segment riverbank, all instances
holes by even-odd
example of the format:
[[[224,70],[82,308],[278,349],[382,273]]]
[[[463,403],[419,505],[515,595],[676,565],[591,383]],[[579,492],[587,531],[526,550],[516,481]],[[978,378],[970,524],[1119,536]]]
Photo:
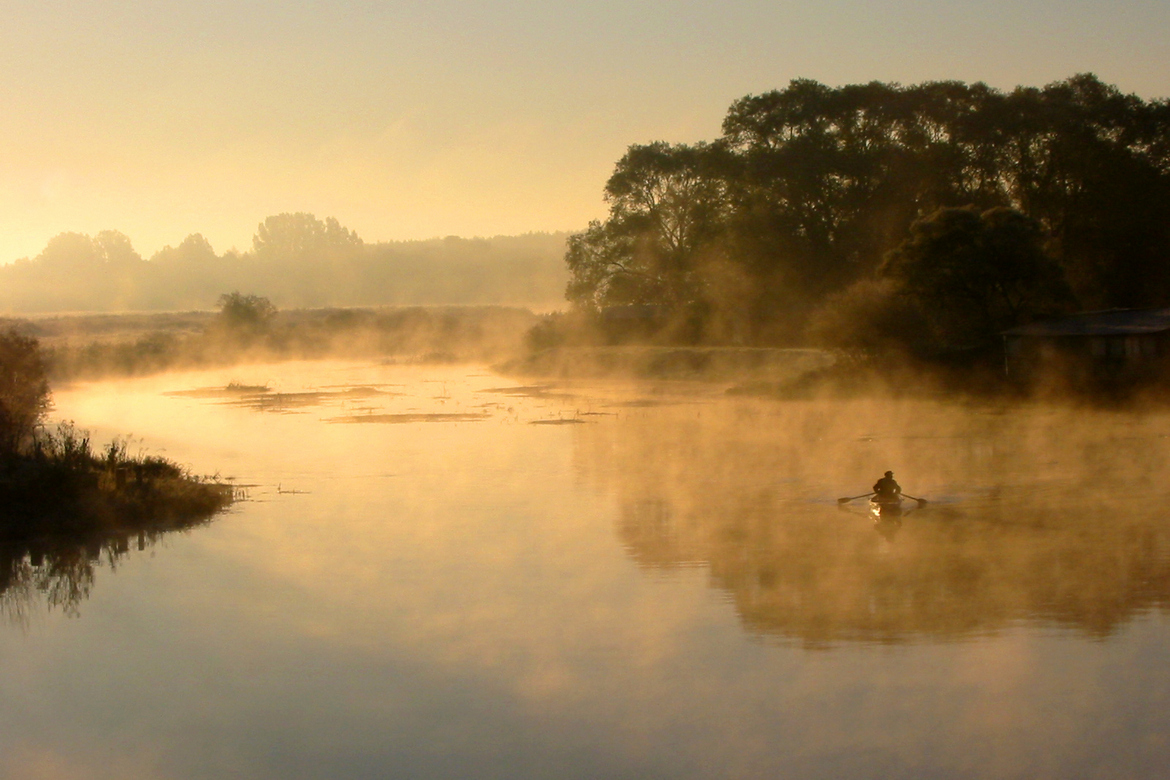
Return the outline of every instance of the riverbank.
[[[808,373],[830,367],[835,361],[834,356],[824,350],[738,347],[624,346],[558,347],[542,350],[497,366],[501,374],[562,379],[583,378],[617,378],[736,382],[765,381],[780,384],[793,381]]]
[[[54,380],[96,379],[113,376],[140,376],[165,372],[249,363],[344,358],[426,363],[502,361],[523,353],[527,331],[537,322],[537,316],[527,309],[501,306],[439,306],[330,309],[299,309],[276,312],[269,321],[253,326],[234,325],[215,312],[92,314],[55,315],[7,321],[8,325],[40,342],[49,377]]]
[[[88,436],[62,424],[55,433],[41,438],[32,452],[6,457],[0,464],[0,538],[7,542],[61,534],[117,534],[170,530],[203,522],[232,503],[236,491],[232,485],[191,475],[181,467],[159,456],[127,456],[124,444],[114,441],[99,454],[92,451]]]

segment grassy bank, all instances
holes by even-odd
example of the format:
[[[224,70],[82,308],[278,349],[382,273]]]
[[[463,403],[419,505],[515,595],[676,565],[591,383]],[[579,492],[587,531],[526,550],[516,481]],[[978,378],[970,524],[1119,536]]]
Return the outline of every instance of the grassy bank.
[[[679,380],[725,382],[766,381],[776,383],[793,381],[806,373],[831,365],[834,359],[829,353],[814,349],[632,345],[603,346],[557,347],[538,351],[499,366],[500,370],[510,374],[568,379],[581,378]]]
[[[59,380],[141,375],[165,371],[265,361],[336,358],[392,360],[407,362],[494,362],[509,359],[523,352],[525,335],[538,318],[526,309],[490,306],[472,307],[422,307],[347,309],[305,309],[281,311],[260,323],[236,323],[215,312],[58,315],[11,322],[20,331],[39,340],[50,377]]]
[[[0,539],[9,543],[51,535],[74,534],[119,534],[169,530],[202,522],[232,503],[233,487],[225,484],[193,476],[175,464],[156,456],[129,456],[123,443],[113,442],[98,454],[92,450],[88,436],[67,425],[60,425],[56,432],[40,437],[30,451],[0,459]]]

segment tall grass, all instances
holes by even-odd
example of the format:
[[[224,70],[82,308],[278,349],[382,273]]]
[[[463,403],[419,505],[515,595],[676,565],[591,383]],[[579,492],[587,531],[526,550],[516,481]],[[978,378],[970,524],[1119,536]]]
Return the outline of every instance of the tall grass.
[[[96,453],[88,433],[66,422],[52,430],[39,433],[29,453],[0,461],[0,538],[27,538],[48,533],[108,531],[133,531],[181,526],[204,520],[232,503],[233,486],[195,476],[170,461],[157,456],[128,454],[125,440],[115,440]]]

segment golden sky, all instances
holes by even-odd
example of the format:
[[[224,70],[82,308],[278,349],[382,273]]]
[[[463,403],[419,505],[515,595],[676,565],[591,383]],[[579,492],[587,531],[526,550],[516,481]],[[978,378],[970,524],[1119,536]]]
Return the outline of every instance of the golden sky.
[[[57,232],[121,229],[144,256],[201,231],[218,251],[248,248],[257,223],[270,214],[298,210],[337,218],[368,241],[580,229],[606,211],[600,191],[615,162],[630,143],[712,140],[731,101],[805,77],[833,85],[866,81],[981,80],[999,88],[1043,84],[1086,71],[1146,99],[1170,96],[1170,3],[1160,0],[1075,1],[995,0],[978,4],[941,0],[791,2],[787,0],[537,2],[533,0],[282,0],[5,0],[0,44],[0,262],[37,254]]]

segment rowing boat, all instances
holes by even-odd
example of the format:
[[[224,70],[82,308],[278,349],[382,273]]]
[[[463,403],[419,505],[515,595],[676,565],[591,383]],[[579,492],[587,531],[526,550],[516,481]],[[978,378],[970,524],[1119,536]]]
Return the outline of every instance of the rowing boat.
[[[870,499],[869,505],[871,514],[876,518],[895,517],[900,517],[903,513],[903,508],[904,500],[900,497],[892,499]]]

